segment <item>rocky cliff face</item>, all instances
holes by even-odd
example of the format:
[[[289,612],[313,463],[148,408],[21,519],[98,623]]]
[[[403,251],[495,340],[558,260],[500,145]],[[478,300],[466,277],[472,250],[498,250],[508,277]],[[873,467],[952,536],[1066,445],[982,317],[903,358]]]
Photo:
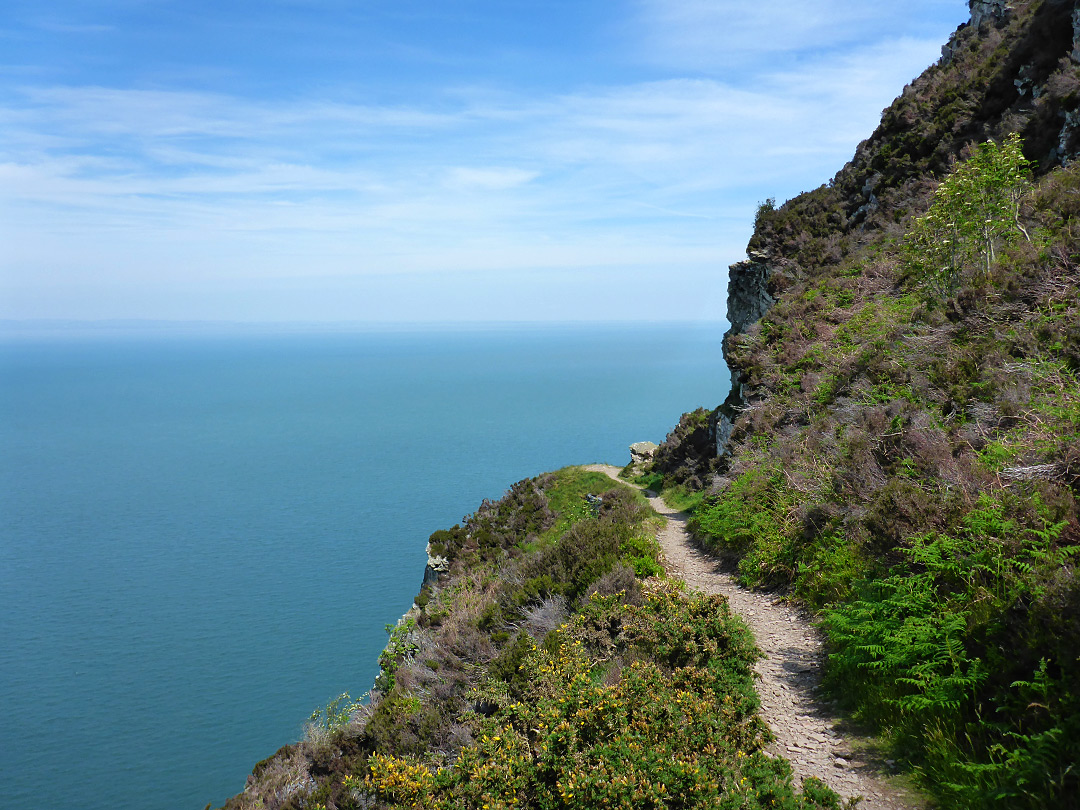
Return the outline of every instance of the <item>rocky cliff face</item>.
[[[729,339],[744,333],[767,313],[776,300],[770,292],[770,283],[775,269],[769,264],[769,255],[756,251],[751,251],[746,260],[732,264],[729,268],[729,277],[727,303],[727,318],[731,326],[724,338],[724,352],[727,359]],[[743,379],[738,369],[728,362],[731,373],[731,390],[724,404],[715,412],[711,421],[712,429],[712,444],[716,458],[722,458],[733,427],[733,422],[738,412],[746,403],[743,387]]]
[[[769,282],[772,272],[767,255],[754,251],[747,260],[738,262],[730,266],[727,305],[727,316],[730,326],[729,334],[741,334],[762,317],[775,302],[775,298],[769,293]]]
[[[816,267],[836,265],[855,250],[900,225],[915,210],[925,209],[935,178],[940,178],[978,142],[1019,131],[1025,139],[1025,153],[1040,174],[1080,157],[1080,11],[1075,0],[1008,3],[1004,0],[970,0],[971,19],[959,27],[943,48],[941,60],[912,82],[883,114],[882,122],[872,136],[860,144],[853,159],[825,186],[795,198],[779,208],[760,211],[746,259],[730,266],[727,307],[731,328],[725,337],[724,354],[731,372],[732,388],[727,400],[713,415],[716,457],[724,457],[737,414],[753,402],[752,382],[734,349],[737,338],[751,330],[783,292]]]
[[[1026,156],[1035,162],[1038,174],[1068,163],[1080,155],[1080,131],[1077,127],[1080,104],[1080,15],[1075,0],[1037,0],[1009,3],[1004,0],[970,0],[971,19],[954,33],[942,51],[942,58],[908,86],[884,113],[878,129],[858,147],[855,157],[832,181],[842,194],[851,224],[881,227],[883,219],[858,210],[881,199],[896,205],[899,196],[911,191],[907,184],[928,177],[942,177],[973,143],[1000,139],[1015,131],[1024,139]]]

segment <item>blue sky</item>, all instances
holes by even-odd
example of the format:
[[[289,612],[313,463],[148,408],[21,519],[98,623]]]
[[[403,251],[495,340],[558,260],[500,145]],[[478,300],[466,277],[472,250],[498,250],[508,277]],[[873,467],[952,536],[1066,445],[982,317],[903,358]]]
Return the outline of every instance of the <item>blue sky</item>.
[[[574,0],[218,0],[7,0],[0,12],[0,319],[128,319],[263,321],[684,320],[723,319],[728,264],[742,258],[756,204],[769,196],[782,200],[827,181],[874,128],[884,107],[940,53],[940,46],[968,14],[965,0],[869,3],[864,0]]]

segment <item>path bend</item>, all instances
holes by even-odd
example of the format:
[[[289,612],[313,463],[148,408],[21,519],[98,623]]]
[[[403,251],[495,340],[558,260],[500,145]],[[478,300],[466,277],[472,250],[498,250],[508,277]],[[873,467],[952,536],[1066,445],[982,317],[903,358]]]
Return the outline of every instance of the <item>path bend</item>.
[[[855,740],[841,733],[842,720],[818,695],[824,653],[822,639],[805,614],[771,594],[749,590],[741,586],[690,539],[686,526],[688,515],[670,508],[649,490],[645,494],[655,511],[667,519],[658,537],[668,573],[682,578],[691,589],[726,597],[732,609],[748,624],[765,657],[756,664],[762,716],[776,735],[769,752],[788,759],[799,781],[813,775],[825,782],[845,799],[860,797],[859,810],[922,810],[927,806],[888,776],[889,764],[861,754]],[[584,469],[604,473],[621,484],[618,467],[597,464]]]

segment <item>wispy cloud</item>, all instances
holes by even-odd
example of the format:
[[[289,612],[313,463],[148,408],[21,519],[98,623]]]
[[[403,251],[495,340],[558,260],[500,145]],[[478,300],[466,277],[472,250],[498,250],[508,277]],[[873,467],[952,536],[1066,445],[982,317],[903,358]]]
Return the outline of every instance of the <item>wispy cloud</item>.
[[[937,37],[940,47],[940,27],[934,23],[946,11],[961,19],[966,11],[966,0],[911,0],[905,3],[868,3],[863,0],[820,0],[811,4],[794,0],[757,0],[751,3],[728,0],[637,0],[635,16],[628,22],[628,28],[639,41],[643,57],[667,67],[682,70],[756,72],[780,60],[787,61],[802,55],[860,46],[877,41],[900,29],[914,36]],[[926,20],[926,26],[918,26],[918,20]]]
[[[98,34],[111,32],[115,30],[115,26],[103,24],[65,22],[53,19],[43,19],[36,23],[37,27],[47,31],[68,34]]]
[[[714,80],[670,80],[551,96],[469,100],[455,109],[379,108],[307,101],[253,104],[230,96],[98,88],[38,88],[27,94],[27,103],[3,114],[15,152],[0,168],[4,198],[14,207],[33,202],[42,218],[33,229],[71,228],[77,220],[94,229],[94,219],[123,214],[128,221],[146,215],[146,227],[205,228],[206,211],[218,210],[221,227],[302,230],[351,232],[359,219],[383,228],[383,243],[397,231],[428,234],[428,243],[412,249],[430,251],[432,263],[447,261],[447,244],[433,245],[446,227],[464,241],[463,225],[479,235],[498,232],[519,243],[532,230],[563,241],[587,224],[630,216],[643,240],[654,242],[668,215],[712,218],[740,192],[745,200],[744,228],[752,202],[745,194],[764,196],[824,181],[867,128],[867,99],[886,99],[892,73],[855,54],[842,65],[827,61],[796,75],[765,76],[757,89],[739,89]],[[293,203],[288,213],[263,210],[270,204]],[[68,213],[47,212],[50,205],[62,206]]]
[[[100,284],[137,291],[191,285],[207,290],[269,283],[269,279],[327,279],[400,274],[614,268],[707,268],[723,286],[723,268],[742,254],[756,202],[770,195],[783,198],[826,181],[872,129],[883,106],[937,55],[943,37],[898,37],[879,31],[885,11],[849,0],[829,0],[812,10],[788,0],[747,4],[638,0],[635,24],[648,27],[650,41],[635,52],[669,60],[668,70],[628,78],[550,87],[448,82],[422,94],[376,103],[349,89],[274,96],[102,84],[23,84],[0,94],[0,301],[43,301],[52,289]],[[692,76],[674,70],[706,57],[706,40],[725,51],[753,50],[752,80],[727,74],[716,57]],[[839,46],[854,39],[870,19],[876,35],[857,45]]]

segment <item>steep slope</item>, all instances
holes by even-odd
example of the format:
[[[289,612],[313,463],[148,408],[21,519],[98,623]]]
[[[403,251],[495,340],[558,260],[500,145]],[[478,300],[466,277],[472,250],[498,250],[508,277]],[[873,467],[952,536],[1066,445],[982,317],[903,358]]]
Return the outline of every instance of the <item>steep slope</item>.
[[[710,452],[696,454],[677,430],[659,451],[655,473],[675,481],[662,459],[680,459],[678,468],[717,473],[691,524],[702,543],[732,560],[745,584],[783,590],[819,613],[831,644],[827,678],[835,693],[891,738],[900,759],[918,771],[947,807],[1075,807],[1080,784],[1080,583],[1076,571],[1080,469],[1080,175],[1078,133],[1080,13],[1075,2],[1028,2],[972,2],[972,21],[956,31],[939,62],[908,86],[831,184],[759,211],[747,261],[732,267],[725,355],[733,375],[732,395],[712,417]],[[1009,146],[978,146],[987,140],[1021,144],[1030,167],[1019,164],[1010,180],[994,174]],[[1016,208],[1009,216],[990,215],[972,177]],[[937,263],[948,253],[948,274]]]
[[[685,591],[678,582],[659,578],[657,519],[639,494],[601,473],[572,468],[516,483],[501,501],[485,503],[461,525],[431,535],[431,572],[412,610],[394,629],[380,661],[381,673],[368,702],[353,702],[345,696],[316,714],[304,740],[257,764],[245,790],[225,803],[228,810],[251,808],[511,808],[744,808],[748,810],[841,810],[841,799],[819,780],[809,779],[796,786],[788,762],[765,751],[771,735],[759,716],[752,666],[759,655],[745,626],[732,615],[724,598]]]

